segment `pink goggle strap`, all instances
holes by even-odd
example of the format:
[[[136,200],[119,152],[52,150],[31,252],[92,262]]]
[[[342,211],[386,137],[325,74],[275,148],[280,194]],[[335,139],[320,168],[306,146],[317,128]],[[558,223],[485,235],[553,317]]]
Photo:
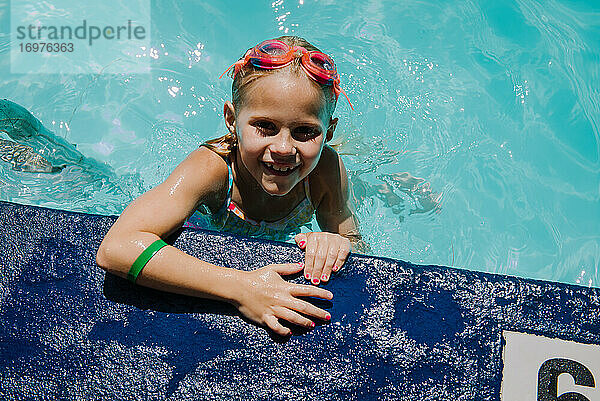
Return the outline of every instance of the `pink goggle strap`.
[[[352,110],[354,111],[354,110],[353,106],[348,97],[346,93],[341,87],[341,85],[340,87],[338,83],[338,86],[339,90],[343,93],[347,100]]]
[[[220,80],[230,69],[235,67],[234,72],[234,77],[241,68],[248,62],[248,58],[246,56],[245,58],[237,61],[227,68],[219,77]]]

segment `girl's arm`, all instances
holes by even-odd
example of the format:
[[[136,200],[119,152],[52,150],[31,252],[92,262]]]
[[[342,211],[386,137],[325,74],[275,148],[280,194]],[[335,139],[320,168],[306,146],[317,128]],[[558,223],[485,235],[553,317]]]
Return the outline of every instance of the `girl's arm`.
[[[351,209],[348,180],[345,167],[339,155],[330,146],[325,146],[322,153],[319,163],[310,176],[311,192],[316,209],[316,217],[320,227],[325,232],[319,233],[300,234],[296,237],[296,241],[306,252],[305,277],[315,284],[329,279],[331,271],[337,271],[345,261],[351,249],[363,253],[370,251],[369,246],[363,241],[358,229],[358,222]]]
[[[283,336],[291,331],[280,324],[278,318],[311,328],[313,322],[297,312],[326,320],[328,312],[296,297],[307,296],[331,299],[333,295],[328,291],[307,286],[291,284],[281,278],[281,274],[292,274],[303,269],[297,264],[271,265],[249,272],[217,266],[190,256],[172,246],[166,246],[152,257],[137,278],[137,284],[165,291],[228,302],[234,305],[248,318],[260,324],[264,324]],[[189,155],[162,184],[145,193],[128,205],[103,239],[96,256],[97,264],[106,270],[122,277],[126,277],[130,267],[143,250],[159,238],[165,238],[178,229],[201,203],[212,205],[227,191],[227,166],[221,158],[208,149],[202,147]]]
[[[325,161],[329,165],[324,169],[319,181],[323,184],[322,196],[317,207],[316,215],[319,225],[323,231],[334,232],[346,238],[351,242],[352,250],[363,253],[368,251],[369,247],[363,240],[358,228],[358,222],[352,210],[352,206],[350,200],[350,189],[346,169],[341,158],[332,148],[327,147],[323,150],[328,149]]]

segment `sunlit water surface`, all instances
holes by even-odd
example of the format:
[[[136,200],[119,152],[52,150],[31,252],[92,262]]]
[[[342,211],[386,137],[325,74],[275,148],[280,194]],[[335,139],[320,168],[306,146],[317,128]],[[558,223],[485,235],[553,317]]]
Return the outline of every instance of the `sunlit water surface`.
[[[600,6],[594,1],[349,1],[199,2],[153,1],[150,75],[104,72],[96,75],[16,75],[10,73],[8,2],[0,0],[0,98],[7,98],[31,110],[49,130],[73,143],[83,155],[107,164],[107,170],[72,166],[55,175],[14,172],[7,163],[0,162],[0,200],[94,213],[118,215],[131,200],[163,181],[173,168],[204,140],[224,134],[221,105],[230,97],[230,79],[216,79],[247,48],[266,38],[287,34],[303,36],[334,57],[342,76],[342,84],[356,108],[353,113],[341,97],[336,114],[340,119],[334,140],[349,171],[362,233],[375,254],[425,264],[449,265],[478,270],[596,286],[600,283],[600,185],[599,136]],[[78,24],[77,15],[65,16]],[[425,181],[411,179],[406,172]]]

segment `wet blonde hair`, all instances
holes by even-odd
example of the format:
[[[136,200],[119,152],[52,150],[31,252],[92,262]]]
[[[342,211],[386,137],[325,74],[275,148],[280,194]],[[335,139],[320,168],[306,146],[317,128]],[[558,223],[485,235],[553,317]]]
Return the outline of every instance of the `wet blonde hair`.
[[[264,69],[256,67],[252,64],[248,62],[234,77],[234,71],[233,67],[229,72],[229,76],[233,78],[232,89],[232,100],[235,110],[236,118],[245,101],[245,96],[251,83],[263,76],[285,70],[289,69],[292,73],[299,75],[304,74],[300,59],[296,57],[289,65],[283,68],[275,69]],[[209,140],[201,145],[207,147],[223,157],[228,157],[237,145],[237,138],[233,133],[228,133],[221,137]],[[321,89],[324,96],[325,104],[325,111],[328,121],[332,116],[337,102],[332,86],[322,85],[311,79],[309,80]],[[275,39],[282,41],[290,46],[301,46],[310,51],[321,51],[302,37],[294,36],[282,36]],[[246,52],[239,58],[241,59],[245,56]]]

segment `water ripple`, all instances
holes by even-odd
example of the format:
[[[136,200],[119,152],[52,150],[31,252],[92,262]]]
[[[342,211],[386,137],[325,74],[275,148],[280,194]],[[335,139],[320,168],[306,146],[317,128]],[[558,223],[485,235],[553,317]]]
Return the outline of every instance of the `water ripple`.
[[[153,3],[152,70],[148,77],[124,73],[92,76],[11,76],[9,57],[0,57],[1,94],[27,107],[57,135],[77,144],[79,152],[111,165],[118,180],[114,182],[73,167],[53,177],[20,175],[3,166],[0,188],[1,199],[48,205],[72,202],[72,207],[91,212],[118,212],[139,193],[159,183],[199,142],[223,134],[222,103],[231,97],[231,80],[216,78],[246,49],[261,40],[283,34],[299,34],[333,56],[341,75],[341,83],[356,111],[339,101],[335,115],[340,119],[333,143],[347,165],[361,230],[376,254],[424,263],[442,264],[589,285],[599,285],[600,165],[600,21],[595,3],[531,0],[489,2],[470,0],[461,2],[372,0],[360,2],[278,0],[258,7],[241,4],[235,11],[220,3],[161,0]],[[7,36],[0,36],[0,54],[8,55],[10,46]],[[82,184],[70,189],[68,179]]]

